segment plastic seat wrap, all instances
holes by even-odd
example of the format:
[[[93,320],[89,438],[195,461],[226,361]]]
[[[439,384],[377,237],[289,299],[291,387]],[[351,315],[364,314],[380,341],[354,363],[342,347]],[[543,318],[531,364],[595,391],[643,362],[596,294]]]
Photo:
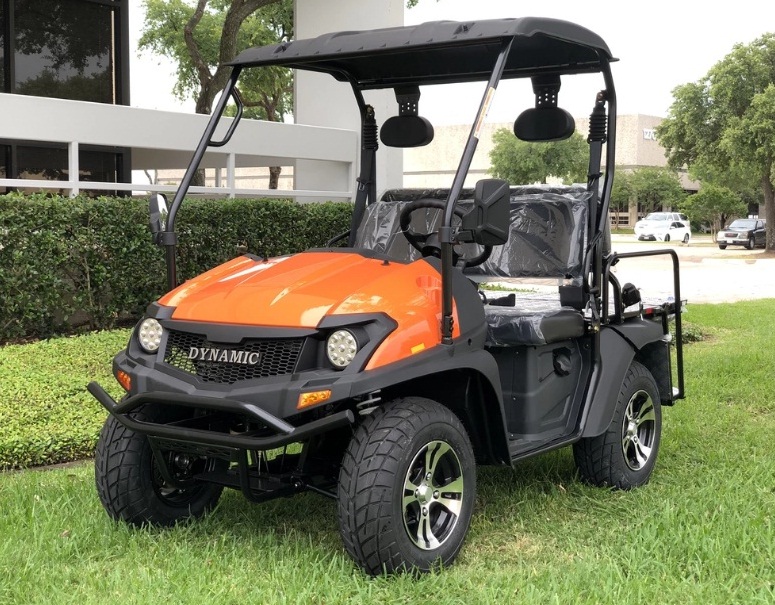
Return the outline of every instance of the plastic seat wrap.
[[[578,337],[584,334],[584,317],[580,311],[567,307],[561,307],[558,298],[542,297],[538,298],[528,295],[517,295],[514,307],[484,305],[487,328],[486,345],[494,346],[542,345]]]
[[[537,186],[515,187],[511,188],[509,238],[506,244],[494,247],[490,257],[479,266],[467,268],[464,272],[474,279],[501,278],[553,278],[580,282],[583,272],[583,254],[586,244],[588,205],[591,195],[583,185],[567,186]],[[515,306],[484,305],[487,324],[487,345],[494,346],[539,345],[580,336],[584,333],[584,317],[580,311],[559,305],[559,295],[538,297],[519,294],[515,300]],[[442,189],[387,190],[380,201],[368,207],[357,233],[356,246],[373,250],[404,262],[419,259],[420,253],[411,246],[400,231],[400,213],[413,200],[428,198],[446,200],[449,191]],[[419,209],[411,216],[411,228],[418,233],[437,232],[442,212],[436,209]],[[463,189],[457,205],[465,212],[472,206],[473,189]],[[467,256],[476,256],[482,249],[471,243],[458,248]]]

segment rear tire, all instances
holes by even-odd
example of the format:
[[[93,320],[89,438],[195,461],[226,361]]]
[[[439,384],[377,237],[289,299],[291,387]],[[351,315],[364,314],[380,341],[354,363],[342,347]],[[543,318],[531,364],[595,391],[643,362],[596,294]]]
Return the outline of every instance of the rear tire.
[[[666,242],[670,242],[670,238],[669,234],[666,234],[663,241]]]
[[[174,467],[175,452],[165,452],[174,470],[175,478],[184,486],[178,488],[167,484],[162,477],[146,436],[126,428],[111,415],[107,419],[101,431],[95,454],[95,483],[101,502],[111,518],[139,526],[148,524],[160,526],[171,526],[181,521],[200,517],[215,506],[223,490],[221,486],[196,481],[190,477],[196,472],[227,466],[226,461],[185,455],[189,463],[187,470],[179,466],[183,458],[178,459],[179,467]],[[158,421],[160,413],[146,409],[140,409],[132,414],[136,419],[148,422]]]
[[[471,520],[476,490],[476,472],[473,451],[465,429],[453,412],[435,401],[417,397],[409,397],[395,400],[374,411],[357,429],[344,456],[340,472],[338,495],[338,513],[341,535],[347,552],[370,575],[410,571],[423,572],[452,563],[461,548]]]
[[[613,419],[605,433],[596,437],[584,438],[573,445],[574,459],[583,479],[595,485],[627,490],[646,484],[654,468],[661,438],[661,407],[657,385],[648,369],[638,362],[633,361],[622,383]]]
[[[683,243],[688,245],[690,240],[690,237],[688,233],[686,234],[685,234],[682,241],[683,241]]]
[[[753,236],[752,236],[748,238],[747,249],[749,250],[753,250],[755,247],[755,240]]]

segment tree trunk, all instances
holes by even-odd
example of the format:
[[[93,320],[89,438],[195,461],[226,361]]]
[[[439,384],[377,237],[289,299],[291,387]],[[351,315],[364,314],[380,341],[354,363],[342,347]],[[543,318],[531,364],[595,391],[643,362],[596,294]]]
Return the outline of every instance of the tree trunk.
[[[775,251],[775,187],[770,177],[773,169],[773,163],[771,160],[766,168],[762,177],[762,188],[764,196],[764,200],[766,224],[766,251]]]
[[[282,166],[269,167],[269,189],[278,189],[279,179],[281,174]]]

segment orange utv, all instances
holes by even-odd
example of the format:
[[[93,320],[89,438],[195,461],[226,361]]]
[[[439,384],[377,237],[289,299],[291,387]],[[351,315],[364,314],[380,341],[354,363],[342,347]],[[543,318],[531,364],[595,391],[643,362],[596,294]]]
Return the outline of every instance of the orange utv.
[[[171,525],[212,510],[224,488],[237,489],[254,503],[309,490],[336,500],[342,540],[349,555],[369,574],[427,570],[452,563],[461,548],[474,511],[478,465],[512,465],[527,457],[570,445],[582,480],[625,490],[648,482],[660,447],[662,408],[684,397],[678,260],[672,249],[622,254],[610,252],[609,205],[615,166],[616,102],[609,47],[597,34],[570,22],[538,17],[440,23],[368,31],[350,31],[246,50],[232,62],[232,73],[169,209],[160,195],[151,198],[151,230],[166,253],[169,293],[150,305],[112,369],[126,393],[118,402],[93,381],[87,389],[110,412],[99,439],[95,463],[97,492],[109,516],[136,525]],[[176,215],[206,149],[228,141],[242,115],[237,85],[243,71],[276,66],[327,73],[352,90],[361,119],[360,173],[350,230],[323,247],[273,259],[246,254],[179,285],[176,272]],[[501,80],[524,78],[531,87],[513,126],[516,138],[534,143],[560,141],[575,133],[574,118],[557,104],[561,80],[578,76],[595,80],[587,138],[589,153],[587,182],[579,185],[519,185],[489,178],[464,186],[489,105]],[[447,189],[377,191],[375,160],[379,146],[420,147],[433,139],[433,126],[418,113],[421,88],[463,82],[480,82],[483,93],[453,178]],[[612,269],[623,257],[662,254],[672,257],[671,296],[647,303],[633,284],[620,284]],[[392,88],[397,101],[396,115],[379,119],[363,93]],[[539,289],[506,292],[484,289],[485,283],[535,280]],[[223,141],[213,135],[230,98],[238,111]]]

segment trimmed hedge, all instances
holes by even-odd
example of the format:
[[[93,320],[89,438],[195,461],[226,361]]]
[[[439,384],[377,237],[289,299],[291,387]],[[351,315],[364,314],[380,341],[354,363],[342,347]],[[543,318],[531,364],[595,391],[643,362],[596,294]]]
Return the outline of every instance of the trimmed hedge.
[[[140,317],[148,303],[160,297],[167,289],[163,249],[152,244],[148,226],[147,200],[135,198],[52,197],[44,194],[29,195],[9,194],[0,197],[0,290],[3,300],[0,310],[0,342],[73,333],[77,326],[90,330],[112,328],[120,321]],[[321,246],[333,236],[349,229],[353,204],[335,202],[299,204],[289,200],[269,199],[186,199],[178,215],[176,229],[179,234],[178,275],[183,281],[247,251],[259,255],[276,256]]]

